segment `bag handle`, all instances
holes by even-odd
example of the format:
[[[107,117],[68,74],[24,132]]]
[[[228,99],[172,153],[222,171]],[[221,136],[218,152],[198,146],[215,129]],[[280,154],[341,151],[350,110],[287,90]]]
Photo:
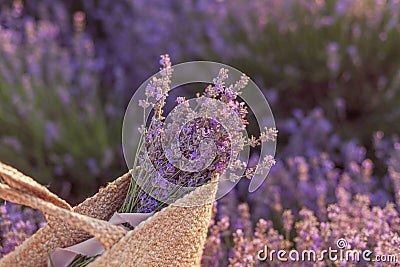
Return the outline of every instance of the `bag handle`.
[[[0,175],[6,182],[11,181],[11,183],[9,184],[0,183],[0,198],[19,204],[28,206],[32,208],[40,210],[47,215],[53,216],[70,225],[71,227],[85,231],[96,238],[106,249],[110,248],[124,236],[125,236],[126,232],[122,227],[114,225],[106,221],[97,219],[81,214],[74,212],[70,206],[64,201],[60,199],[45,188],[29,177],[32,180],[27,180],[26,176],[12,168],[4,164],[0,164]],[[32,192],[22,186],[28,184]],[[13,187],[8,186],[12,183]],[[64,203],[68,206],[66,208]],[[61,206],[55,204],[61,204]]]
[[[45,187],[41,185],[29,176],[25,175],[14,168],[5,164],[0,161],[0,177],[12,188],[14,188],[22,192],[38,197],[51,203],[62,208],[72,210],[71,206],[67,202],[51,192]]]

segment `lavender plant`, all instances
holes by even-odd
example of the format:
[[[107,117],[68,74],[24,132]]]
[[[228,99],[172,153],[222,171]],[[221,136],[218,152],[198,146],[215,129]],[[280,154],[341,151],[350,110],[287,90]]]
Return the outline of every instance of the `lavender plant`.
[[[33,210],[29,208],[23,208],[19,205],[9,202],[0,205],[0,258],[4,255],[14,250],[14,248],[22,243],[25,239],[30,237],[33,234],[41,227],[45,224],[45,219],[41,212]]]
[[[326,215],[323,219],[313,211],[304,207],[299,211],[286,210],[280,209],[278,217],[265,216],[255,222],[251,220],[250,209],[247,203],[243,203],[236,208],[229,210],[230,214],[236,211],[236,220],[232,215],[228,216],[221,211],[223,207],[219,206],[219,212],[215,209],[215,216],[209,227],[209,235],[206,243],[202,261],[202,266],[268,266],[272,265],[291,266],[293,262],[281,262],[276,257],[271,261],[258,261],[257,256],[258,251],[264,249],[266,245],[269,249],[289,251],[295,249],[300,252],[312,249],[319,252],[330,247],[336,249],[336,241],[344,237],[348,244],[347,249],[355,250],[360,252],[367,249],[372,251],[374,255],[399,255],[400,231],[399,227],[400,215],[394,204],[389,202],[383,207],[372,205],[370,198],[366,195],[353,195],[341,186],[336,189],[337,202],[319,207],[316,212]],[[354,264],[351,260],[342,262],[326,259],[318,263],[319,266],[340,266]],[[397,256],[394,262],[372,262],[362,261],[357,263],[367,266],[386,266],[399,264],[400,260]],[[316,262],[295,262],[304,266],[315,266]],[[279,218],[279,222],[274,222],[273,218]]]
[[[365,158],[365,153],[349,162],[345,169],[338,168],[326,152],[314,157],[288,157],[279,161],[272,169],[268,179],[259,190],[245,198],[240,189],[231,192],[226,198],[220,200],[216,216],[211,225],[203,259],[204,266],[267,266],[271,264],[286,265],[276,259],[272,262],[261,262],[257,260],[257,252],[266,245],[271,249],[282,249],[288,252],[292,249],[300,251],[311,249],[318,251],[334,246],[339,238],[345,238],[349,244],[348,248],[360,251],[367,249],[373,251],[373,255],[398,255],[399,230],[398,225],[399,217],[398,194],[399,166],[398,162],[399,150],[398,143],[395,138],[392,144],[388,140],[379,147],[386,147],[386,171],[381,177],[374,173],[374,162]],[[323,266],[341,266],[351,264],[351,262],[334,262],[326,261],[319,264]],[[371,266],[386,266],[397,262],[363,262],[359,264]],[[313,266],[314,262],[303,262],[303,266]],[[382,133],[378,133],[379,140],[383,142]],[[241,205],[237,199],[247,199]],[[218,252],[218,257],[212,257],[214,251]],[[216,244],[222,244],[218,251]],[[383,151],[379,149],[378,154],[382,155]]]

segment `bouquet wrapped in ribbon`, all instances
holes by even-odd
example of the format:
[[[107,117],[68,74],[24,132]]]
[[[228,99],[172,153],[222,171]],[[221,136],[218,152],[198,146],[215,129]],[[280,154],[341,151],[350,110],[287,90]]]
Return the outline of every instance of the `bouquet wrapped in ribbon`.
[[[249,81],[247,76],[241,75],[239,81],[229,86],[224,85],[229,75],[226,69],[220,69],[218,75],[206,89],[190,100],[180,97],[176,98],[177,106],[167,115],[163,113],[171,87],[171,78],[174,73],[168,55],[163,55],[160,62],[162,66],[160,72],[148,81],[141,97],[129,111],[124,119],[124,152],[130,171],[74,208],[28,177],[9,166],[0,163],[0,198],[42,210],[48,221],[47,225],[1,260],[0,266],[199,266],[210,219],[213,202],[232,188],[241,177],[264,176],[274,162],[273,157],[261,148],[259,163],[251,167],[246,160],[249,154],[249,148],[275,140],[277,132],[274,127],[264,127],[259,138],[246,136],[247,112],[245,102],[239,102],[238,98]],[[137,114],[142,114],[140,126],[130,122],[139,120]]]

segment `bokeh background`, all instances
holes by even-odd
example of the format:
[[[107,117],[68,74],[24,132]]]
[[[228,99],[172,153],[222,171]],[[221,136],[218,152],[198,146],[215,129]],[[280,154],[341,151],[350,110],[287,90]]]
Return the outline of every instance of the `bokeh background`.
[[[251,266],[256,263],[253,231],[275,231],[257,243],[266,243],[273,236],[277,246],[303,248],[311,243],[316,247],[335,243],[335,238],[345,236],[361,248],[379,248],[376,253],[399,243],[400,167],[400,144],[397,135],[400,129],[400,2],[396,0],[192,0],[172,1],[150,0],[74,0],[8,1],[0,0],[0,160],[16,167],[48,186],[51,190],[72,203],[76,203],[96,192],[98,188],[127,170],[121,151],[121,130],[123,115],[128,102],[138,86],[159,69],[159,55],[168,53],[174,63],[197,60],[218,61],[244,71],[262,89],[274,113],[279,134],[276,165],[261,189],[252,194],[247,193],[247,180],[219,202],[210,232],[214,239],[207,241],[204,266],[223,266],[230,263],[235,266]],[[13,231],[28,232],[19,239],[30,235],[40,222],[30,210],[25,216],[18,207],[2,205],[3,232],[12,232],[10,224],[3,228],[9,218],[28,224]],[[387,237],[372,226],[367,228],[368,221],[387,225]],[[368,228],[368,239],[346,232],[348,227],[361,233]],[[358,217],[354,226],[339,224],[335,218],[346,215],[348,225]],[[376,208],[382,212],[381,221],[374,221]],[[352,213],[352,206],[370,213]],[[3,254],[7,247],[3,238]],[[222,249],[216,251],[216,241]],[[14,236],[15,243],[21,242]]]

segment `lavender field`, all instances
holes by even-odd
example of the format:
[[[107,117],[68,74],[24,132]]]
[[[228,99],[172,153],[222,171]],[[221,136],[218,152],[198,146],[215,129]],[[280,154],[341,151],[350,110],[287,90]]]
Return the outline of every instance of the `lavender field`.
[[[278,131],[276,162],[261,187],[253,193],[248,192],[249,180],[244,178],[224,197],[215,203],[201,264],[207,266],[391,266],[400,264],[400,37],[400,0],[201,0],[164,1],[158,0],[87,0],[83,1],[45,0],[40,1],[0,0],[0,161],[13,166],[38,180],[59,196],[75,204],[92,195],[101,187],[127,171],[121,141],[123,117],[129,101],[137,88],[149,77],[159,70],[157,63],[163,54],[169,54],[173,64],[198,60],[217,61],[234,67],[244,72],[259,86],[273,111]],[[0,258],[10,252],[47,222],[40,212],[8,202],[0,202]],[[339,240],[346,240],[346,249],[372,252],[373,262],[362,259],[358,261],[325,259],[316,262],[304,260],[286,262],[278,258],[259,260],[259,250],[269,249],[300,252],[314,249],[317,254],[329,248],[338,249]],[[257,125],[249,124],[249,132],[260,135]],[[257,159],[257,150],[252,151],[251,161]]]

